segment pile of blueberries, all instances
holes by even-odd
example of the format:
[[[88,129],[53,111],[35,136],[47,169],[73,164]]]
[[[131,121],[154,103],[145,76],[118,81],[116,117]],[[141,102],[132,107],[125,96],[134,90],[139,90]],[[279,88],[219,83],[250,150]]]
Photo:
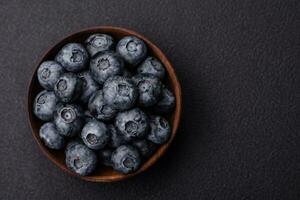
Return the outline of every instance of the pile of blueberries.
[[[59,51],[54,60],[44,61],[37,70],[38,81],[45,90],[41,91],[35,98],[33,107],[35,115],[41,120],[46,121],[39,130],[39,135],[41,139],[48,148],[57,150],[65,148],[65,162],[67,167],[74,172],[83,176],[91,174],[98,165],[110,166],[115,170],[125,174],[135,172],[141,165],[155,150],[158,146],[169,141],[171,129],[167,120],[161,116],[170,113],[175,105],[175,97],[165,84],[165,69],[161,62],[155,58],[147,55],[147,47],[142,40],[134,36],[127,36],[116,42],[110,35],[97,33],[88,37],[83,45],[79,43],[68,43]]]

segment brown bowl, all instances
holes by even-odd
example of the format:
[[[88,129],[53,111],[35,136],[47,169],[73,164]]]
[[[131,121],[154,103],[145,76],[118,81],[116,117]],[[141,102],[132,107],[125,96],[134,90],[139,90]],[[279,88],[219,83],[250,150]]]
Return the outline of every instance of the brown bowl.
[[[181,112],[181,91],[180,86],[173,68],[171,64],[161,50],[146,38],[143,36],[133,31],[124,28],[105,26],[101,26],[97,27],[94,27],[82,30],[66,37],[49,49],[38,63],[30,83],[28,93],[28,108],[29,120],[33,136],[39,147],[46,156],[62,170],[70,174],[78,177],[84,180],[96,182],[109,182],[122,180],[140,173],[144,171],[154,164],[164,153],[171,143],[175,136],[179,123]],[[72,42],[78,42],[82,43],[87,37],[94,33],[106,33],[112,35],[114,38],[119,39],[128,35],[133,35],[143,40],[148,45],[149,54],[154,56],[160,60],[165,66],[167,73],[167,83],[174,94],[176,98],[176,105],[172,115],[166,116],[172,128],[171,139],[165,144],[161,145],[149,159],[143,163],[139,170],[133,173],[125,175],[114,171],[112,168],[106,167],[98,167],[92,175],[86,176],[78,176],[67,168],[64,161],[64,152],[61,150],[59,151],[46,148],[39,137],[39,129],[43,122],[33,115],[33,102],[36,95],[43,89],[38,82],[36,72],[39,65],[46,60],[53,60],[58,51],[67,43]]]

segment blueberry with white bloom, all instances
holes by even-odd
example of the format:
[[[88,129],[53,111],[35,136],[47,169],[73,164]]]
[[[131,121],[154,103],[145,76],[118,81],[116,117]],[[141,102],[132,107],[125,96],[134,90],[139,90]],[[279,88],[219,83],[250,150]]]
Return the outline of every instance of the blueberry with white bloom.
[[[136,101],[138,95],[136,87],[132,81],[128,78],[123,77],[119,76],[115,76],[107,79],[103,87],[103,96],[106,102],[113,108],[119,110],[124,110],[129,109],[133,107]]]
[[[108,143],[110,139],[110,133],[106,125],[102,122],[96,120],[92,120],[85,124],[81,132],[81,137],[86,146],[87,146],[92,149],[96,150],[104,148]]]
[[[64,69],[71,72],[78,72],[83,70],[87,67],[89,59],[89,57],[88,53],[82,45],[78,43],[69,43],[62,47],[62,48],[58,53],[55,58],[55,61],[61,64]]]
[[[88,108],[91,114],[91,115],[100,120],[107,121],[111,120],[115,116],[117,112],[116,109],[112,108],[109,104],[105,102],[103,96],[103,92],[102,90],[98,90],[91,96],[88,104]]]
[[[122,136],[129,140],[129,139],[140,138],[144,137],[147,133],[148,127],[148,118],[144,112],[138,108],[135,108],[130,110],[121,112],[118,113],[115,119],[115,125],[118,130]]]
[[[137,71],[139,74],[148,75],[152,75],[160,79],[163,79],[165,75],[165,69],[161,62],[156,59],[157,58],[152,57],[148,57],[138,66]]]
[[[91,59],[90,64],[90,73],[94,80],[98,82],[99,84],[103,85],[103,84],[108,78],[113,76],[120,75],[123,73],[124,65],[124,63],[122,59],[116,54],[112,52],[104,52],[106,53],[101,53],[96,55]]]
[[[161,93],[162,88],[162,84],[160,80],[156,77],[152,75],[137,75],[132,78],[132,79],[135,83],[137,88],[138,88],[139,97],[138,98],[139,105],[144,107],[148,107],[152,106],[159,101]]]
[[[134,36],[126,36],[119,41],[116,48],[117,53],[133,68],[135,68],[137,64],[144,60],[147,54],[147,48],[144,42],[140,39]]]
[[[54,91],[55,95],[59,98],[59,100],[66,103],[71,102],[72,102],[78,99],[82,93],[82,88],[83,84],[81,79],[73,73],[68,72],[70,73],[65,73],[60,76],[56,83],[54,87]]]
[[[56,109],[59,104],[59,102],[57,98],[54,93],[55,92],[43,90],[37,95],[34,101],[33,108],[34,114],[40,119],[44,121],[49,121],[53,119],[53,115]]]
[[[64,72],[64,70],[62,66],[58,63],[54,61],[46,61],[42,62],[37,71],[37,75],[38,79],[39,82],[42,87],[48,90],[53,90],[55,84],[58,79]]]
[[[79,143],[71,145],[70,145],[66,151],[65,152],[65,162],[67,167],[72,171],[79,175],[84,176],[91,174],[95,169],[98,161],[96,153],[83,144]]]
[[[81,107],[75,104],[67,104],[69,105],[62,106],[58,108],[54,115],[54,123],[56,126],[58,130],[61,135],[69,137],[73,137],[79,134],[84,124],[84,115],[82,111]]]
[[[123,145],[119,147],[112,153],[111,159],[113,164],[114,171],[115,170],[124,174],[126,174],[134,172],[138,169],[141,164],[141,158],[138,151],[135,147],[128,145]]]
[[[98,53],[101,52],[110,51],[108,50],[113,50],[115,46],[114,40],[110,35],[97,33],[88,37],[86,41],[85,42],[86,48],[90,55],[93,56]]]
[[[39,135],[41,139],[48,148],[58,150],[63,148],[65,144],[65,141],[64,137],[59,134],[58,131],[55,126],[52,122],[49,122],[44,124],[40,127],[39,134]]]
[[[150,119],[150,131],[148,135],[147,134],[147,139],[152,142],[156,144],[161,144],[165,143],[169,140],[171,133],[171,129],[169,124],[167,120],[160,116],[151,116]]]

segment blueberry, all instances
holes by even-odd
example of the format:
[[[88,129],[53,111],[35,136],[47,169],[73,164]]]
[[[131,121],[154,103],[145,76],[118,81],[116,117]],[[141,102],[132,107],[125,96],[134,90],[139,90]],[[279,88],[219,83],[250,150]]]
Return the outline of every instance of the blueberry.
[[[73,137],[80,133],[82,126],[83,128],[84,122],[84,116],[81,108],[77,105],[73,104],[63,106],[59,107],[55,113],[54,118],[54,123],[56,126],[58,130],[61,135],[69,137]]]
[[[63,46],[63,47],[56,56],[55,59],[56,62],[60,63],[65,70],[72,72],[78,72],[86,68],[87,64],[88,64],[89,56],[87,52],[83,46],[81,44],[77,43],[70,43]]]
[[[138,89],[139,96],[138,101],[139,101],[139,105],[145,107],[153,106],[156,102],[157,103],[160,97],[161,93],[162,84],[160,80],[154,76],[152,75],[135,75],[132,80],[134,81]]]
[[[118,130],[126,139],[139,138],[143,137],[147,133],[148,127],[148,118],[145,113],[138,108],[135,108],[130,110],[121,112],[118,113],[115,120],[115,125]]]
[[[68,150],[72,149],[73,146],[79,144],[84,144],[81,138],[79,137],[74,137],[76,138],[72,138],[67,144],[65,150],[65,154]]]
[[[110,141],[108,145],[112,148],[116,148],[126,143],[127,142],[125,138],[118,132],[114,125],[110,124],[112,125],[108,125],[108,128],[110,132],[111,137]]]
[[[101,34],[97,33],[90,36],[89,36],[85,42],[86,48],[92,57],[93,56],[98,53],[101,52],[112,50],[113,50],[115,45],[114,43],[114,39],[110,36],[105,34]]]
[[[64,73],[64,70],[62,66],[58,63],[54,61],[44,61],[39,67],[37,71],[37,75],[38,79],[39,82],[42,87],[48,90],[53,90],[54,86],[60,75]]]
[[[44,121],[49,121],[53,119],[53,116],[54,112],[59,104],[58,100],[55,95],[54,92],[50,91],[43,90],[37,95],[34,101],[33,110],[35,115],[40,119]]]
[[[126,36],[119,41],[116,48],[117,53],[128,63],[133,67],[140,63],[146,56],[147,54],[147,48],[144,42],[138,38],[134,36]]]
[[[157,113],[163,114],[170,113],[173,109],[175,105],[175,98],[172,92],[164,86],[162,90],[161,98],[160,99],[153,108],[153,110]]]
[[[81,79],[78,77],[73,73],[65,73],[60,76],[55,85],[54,88],[55,95],[60,99],[60,101],[67,103],[68,102],[72,102],[78,99],[80,96],[82,92],[82,87],[83,85]]]
[[[103,91],[101,90],[99,90],[95,92],[91,97],[88,104],[88,108],[90,112],[95,118],[106,121],[110,120],[115,116],[117,111],[114,109],[104,101],[103,95]]]
[[[119,147],[112,153],[111,159],[113,164],[114,171],[115,170],[125,174],[130,173],[136,171],[139,167],[141,163],[141,159],[137,149],[129,145],[123,145]]]
[[[95,152],[94,152],[83,144],[77,143],[79,144],[74,144],[69,146],[68,148],[65,152],[65,162],[68,168],[72,171],[79,175],[85,176],[91,174],[95,169],[97,165],[97,156]]]
[[[139,74],[148,75],[152,75],[160,79],[163,79],[165,75],[165,69],[160,61],[153,57],[149,57],[145,59],[137,69],[137,71]]]
[[[124,110],[129,109],[134,106],[138,94],[135,86],[133,82],[129,79],[124,77],[117,76],[109,78],[105,81],[103,88],[103,95],[106,102],[114,108],[118,110]]]
[[[144,157],[144,158],[148,158],[154,151],[156,149],[156,145],[153,143],[144,139],[140,140],[137,140],[132,142],[132,145],[138,149],[140,153],[140,155]]]
[[[104,148],[109,141],[110,139],[110,133],[108,129],[104,123],[96,120],[93,120],[85,124],[81,132],[81,137],[83,141],[89,148],[97,150],[100,149]]]
[[[99,159],[103,165],[108,166],[112,166],[111,156],[113,151],[110,149],[102,149],[104,150],[100,150],[99,149],[98,154]]]
[[[61,149],[64,147],[65,143],[64,137],[59,134],[58,131],[53,123],[49,122],[44,124],[40,127],[39,134],[39,136],[46,146],[52,149]]]
[[[82,93],[80,97],[80,99],[83,103],[87,103],[90,97],[95,91],[99,89],[99,85],[93,80],[89,72],[90,71],[85,71],[78,74],[77,74],[80,79],[81,79],[82,83]]]
[[[153,116],[151,117],[150,118],[150,131],[148,135],[147,134],[147,139],[152,142],[156,144],[162,144],[167,142],[170,137],[171,129],[169,124],[167,120],[160,116]]]
[[[104,53],[95,55],[91,60],[90,63],[90,71],[91,75],[95,81],[102,85],[106,80],[108,78],[112,76],[119,75],[123,74],[124,63],[122,59],[119,56],[112,52],[106,52]]]

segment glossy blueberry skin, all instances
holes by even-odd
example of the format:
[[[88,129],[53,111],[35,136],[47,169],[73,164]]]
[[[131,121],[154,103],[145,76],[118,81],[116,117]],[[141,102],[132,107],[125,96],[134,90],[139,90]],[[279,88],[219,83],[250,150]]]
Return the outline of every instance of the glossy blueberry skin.
[[[122,75],[124,67],[124,63],[122,59],[116,54],[112,52],[104,52],[106,53],[101,53],[96,55],[91,59],[90,64],[90,73],[94,80],[98,82],[99,84],[103,85],[106,80],[110,77],[118,75]]]
[[[81,108],[78,105],[74,104],[67,104],[69,105],[62,106],[58,108],[54,115],[54,124],[56,125],[57,129],[61,135],[68,137],[73,137],[79,134],[84,124],[84,115]]]
[[[81,137],[86,146],[87,146],[92,149],[97,150],[104,148],[108,143],[110,139],[110,133],[106,125],[102,122],[95,120],[93,120],[85,124],[81,132]]]
[[[141,158],[138,151],[135,147],[128,145],[123,145],[119,147],[112,153],[111,159],[113,164],[114,171],[115,170],[124,174],[126,174],[134,172],[138,169],[141,164]]]
[[[81,71],[85,69],[87,65],[89,60],[89,56],[88,53],[82,45],[78,43],[69,43],[64,46],[55,57],[55,61],[61,64],[64,69],[71,72],[77,72]]]
[[[112,166],[111,156],[113,151],[110,149],[101,149],[103,150],[99,150],[98,153],[99,160],[103,165],[108,166]]]
[[[144,75],[152,75],[160,79],[163,79],[165,75],[165,69],[161,62],[156,59],[157,58],[152,57],[148,57],[139,65],[137,69],[137,73]]]
[[[133,107],[136,101],[138,95],[136,87],[132,81],[128,78],[119,76],[115,76],[115,77],[108,78],[104,84],[103,89],[103,95],[106,102],[113,108],[119,110],[125,110],[129,109]]]
[[[110,36],[111,35],[97,33],[90,36],[86,39],[85,44],[87,50],[91,56],[93,56],[98,53],[101,52],[113,50],[115,47],[114,39]]]
[[[99,90],[95,92],[91,97],[88,104],[88,108],[91,114],[91,115],[100,120],[107,121],[111,120],[116,115],[117,111],[114,109],[104,101],[103,95],[103,91],[101,90]]]
[[[171,91],[167,88],[164,86],[162,90],[161,98],[160,99],[155,105],[153,108],[154,112],[161,114],[164,114],[169,113],[174,109],[175,105],[175,97]]]
[[[169,124],[167,120],[160,116],[151,116],[150,119],[150,131],[148,135],[147,134],[147,139],[152,142],[156,144],[161,144],[165,143],[169,140],[171,132],[171,129]]]
[[[156,77],[152,75],[137,75],[132,78],[132,79],[136,85],[136,86],[138,89],[139,96],[138,99],[139,105],[144,107],[148,107],[152,106],[159,101],[161,93],[162,88],[162,84],[160,80]]]
[[[138,149],[140,153],[140,155],[144,157],[144,158],[148,158],[154,151],[156,149],[156,145],[153,143],[144,139],[140,139],[142,140],[137,140],[132,142],[132,145]]]
[[[53,116],[56,109],[59,104],[59,102],[57,98],[54,93],[55,92],[43,90],[37,95],[34,101],[33,108],[34,114],[40,119],[44,121],[49,121],[53,119]]]
[[[108,128],[110,132],[111,138],[110,137],[110,142],[108,143],[109,147],[114,148],[116,148],[126,143],[127,142],[125,138],[119,133],[118,134],[118,130],[115,127],[115,126],[111,124],[107,126],[109,127]]]
[[[120,134],[128,140],[136,138],[141,138],[147,134],[148,126],[148,118],[146,114],[138,108],[135,108],[130,110],[121,112],[118,113],[115,119],[115,125]]]
[[[58,79],[64,72],[64,70],[62,66],[58,63],[54,61],[44,61],[39,67],[37,71],[37,74],[38,80],[40,84],[44,89],[49,90],[53,90],[55,84]]]
[[[52,122],[49,122],[44,124],[40,127],[39,134],[39,135],[41,139],[48,148],[58,150],[63,148],[65,144],[65,140],[64,137],[59,134],[58,131],[55,126]]]
[[[92,94],[100,88],[100,87],[94,80],[91,76],[89,72],[90,71],[85,71],[78,74],[76,75],[81,79],[82,83],[82,93],[79,99],[84,103],[87,103]]]
[[[78,99],[80,96],[82,92],[82,90],[83,84],[81,79],[73,73],[65,73],[61,75],[57,81],[54,87],[54,92],[56,96],[57,96],[59,100],[65,103],[72,102]]]
[[[67,150],[65,152],[65,162],[67,167],[72,171],[79,175],[84,176],[91,174],[95,169],[98,161],[96,153],[87,147],[83,144],[74,144],[69,146]]]
[[[117,53],[128,63],[129,63],[131,67],[135,67],[138,64],[143,60],[144,60],[147,54],[147,48],[144,42],[138,38],[134,36],[126,36],[119,41],[116,48]]]

